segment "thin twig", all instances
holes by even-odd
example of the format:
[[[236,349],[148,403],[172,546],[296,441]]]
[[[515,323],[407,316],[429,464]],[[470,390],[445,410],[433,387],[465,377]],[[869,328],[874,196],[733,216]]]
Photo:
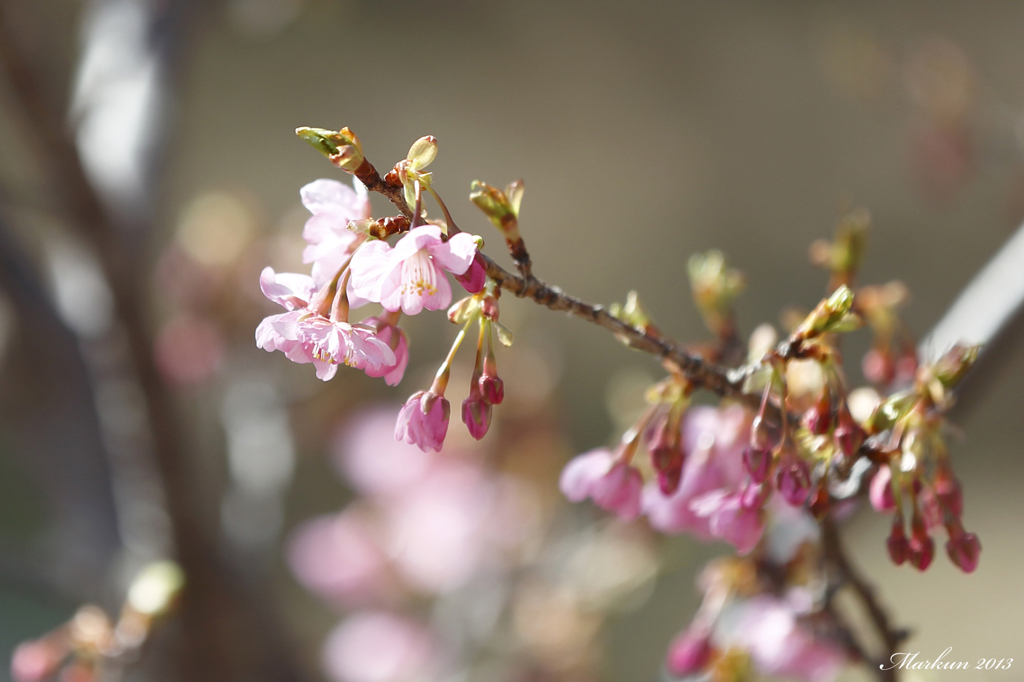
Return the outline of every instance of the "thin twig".
[[[716,365],[686,351],[682,346],[661,334],[656,335],[637,328],[613,316],[602,306],[587,303],[547,284],[534,276],[525,277],[508,271],[484,254],[480,254],[486,266],[487,274],[501,288],[520,298],[530,299],[553,310],[565,312],[607,329],[632,348],[649,353],[676,366],[695,385],[713,392],[722,397],[731,397],[756,404],[758,397],[743,393],[744,382],[761,364],[755,363],[736,369],[729,369]],[[389,199],[404,216],[412,218],[413,211],[406,201],[401,186],[396,186],[383,178],[369,161],[365,160],[363,164],[354,174],[369,190],[382,194]]]

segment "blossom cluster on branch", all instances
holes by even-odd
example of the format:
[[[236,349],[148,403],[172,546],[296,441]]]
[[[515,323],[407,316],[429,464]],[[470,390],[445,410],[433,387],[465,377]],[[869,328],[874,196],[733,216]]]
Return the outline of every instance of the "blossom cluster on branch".
[[[977,357],[978,348],[955,346],[935,364],[919,363],[912,339],[897,313],[907,297],[902,283],[858,287],[855,281],[866,243],[870,218],[860,209],[841,218],[834,241],[813,244],[812,261],[830,271],[829,295],[804,317],[794,320],[781,343],[769,325],[751,334],[745,359],[732,304],[745,282],[717,251],[692,257],[688,268],[697,306],[715,339],[686,347],[665,336],[635,294],[607,310],[580,301],[538,280],[518,225],[523,183],[500,190],[477,180],[469,198],[500,231],[519,274],[509,273],[482,252],[483,239],[459,230],[426,169],[438,153],[436,139],[424,136],[383,178],[364,155],[360,140],[349,130],[298,129],[298,134],[354,178],[352,188],[335,180],[319,180],[301,189],[302,201],[311,213],[304,232],[310,275],[263,272],[260,282],[264,294],[287,311],[264,319],[256,332],[257,345],[300,363],[313,363],[319,378],[329,380],[342,363],[397,385],[409,360],[409,340],[398,325],[401,316],[448,308],[448,319],[461,327],[431,386],[412,395],[399,412],[394,436],[425,451],[442,451],[452,410],[445,396],[457,350],[476,325],[476,360],[460,415],[472,438],[482,439],[505,392],[495,361],[493,337],[509,346],[512,334],[498,322],[501,291],[576,315],[611,331],[628,346],[657,356],[667,375],[647,390],[645,410],[613,447],[588,451],[567,463],[559,485],[570,501],[588,500],[630,522],[644,515],[654,530],[733,544],[739,557],[709,566],[702,581],[706,601],[694,621],[670,649],[666,668],[678,677],[714,673],[715,680],[742,680],[755,670],[818,682],[830,679],[845,661],[875,661],[830,601],[835,588],[852,585],[889,648],[897,634],[841,552],[832,522],[847,515],[863,490],[876,511],[894,515],[886,550],[893,562],[925,570],[935,557],[933,534],[944,526],[948,558],[966,573],[977,567],[981,543],[961,523],[963,500],[944,439],[945,417],[956,388]],[[870,386],[850,390],[842,365],[841,336],[867,325],[874,338],[862,365]],[[366,192],[380,192],[396,206],[398,215],[372,219]],[[349,310],[378,303],[383,311],[351,323]],[[423,204],[428,195],[436,201],[445,219],[427,218]],[[453,305],[449,272],[468,295]],[[721,398],[718,406],[695,404],[704,391]]]

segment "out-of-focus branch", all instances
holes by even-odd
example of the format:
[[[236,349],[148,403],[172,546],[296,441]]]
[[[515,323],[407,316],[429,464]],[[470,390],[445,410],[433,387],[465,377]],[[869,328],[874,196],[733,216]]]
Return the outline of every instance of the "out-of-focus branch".
[[[52,189],[50,195],[61,199],[61,208],[97,253],[112,292],[115,314],[127,337],[127,354],[145,398],[145,410],[155,457],[165,491],[177,558],[188,578],[181,605],[181,653],[174,657],[180,664],[180,679],[196,682],[223,682],[231,680],[291,681],[305,678],[294,661],[268,604],[266,592],[250,584],[231,567],[222,552],[217,523],[218,509],[203,496],[199,468],[189,459],[181,440],[182,426],[177,417],[172,396],[155,366],[147,315],[145,263],[114,226],[86,172],[74,142],[67,137],[64,111],[48,102],[32,66],[19,50],[16,35],[0,10],[0,68],[22,110],[26,131],[43,165]]]
[[[901,642],[908,636],[908,631],[896,629],[891,623],[888,615],[876,598],[874,589],[860,574],[850,561],[844,550],[838,530],[830,515],[826,515],[820,522],[822,549],[827,570],[833,574],[837,581],[836,588],[850,587],[867,614],[878,637],[883,643],[884,650],[878,661],[867,655],[866,650],[862,645],[856,645],[864,661],[877,676],[880,682],[895,682],[897,678],[896,668],[891,664],[892,658]]]

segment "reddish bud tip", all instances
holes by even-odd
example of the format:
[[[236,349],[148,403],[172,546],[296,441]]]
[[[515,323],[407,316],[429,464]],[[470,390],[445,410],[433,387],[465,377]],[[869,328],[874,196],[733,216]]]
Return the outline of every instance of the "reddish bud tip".
[[[924,571],[929,567],[933,560],[934,556],[934,542],[930,536],[926,536],[920,537],[915,534],[908,540],[909,548],[909,560],[912,565],[920,571]]]
[[[486,272],[486,267],[479,253],[477,253],[474,258],[470,266],[464,274],[455,276],[456,281],[470,294],[476,294],[483,290],[487,279]]]
[[[484,400],[492,405],[500,404],[504,398],[504,393],[503,382],[498,376],[490,376],[485,374],[479,378],[479,388]]]
[[[894,520],[891,532],[886,542],[888,552],[891,559],[895,565],[901,565],[905,562],[909,555],[909,545],[904,532],[903,524],[901,519],[898,514]]]
[[[973,533],[961,533],[956,537],[951,537],[946,544],[947,553],[953,563],[966,573],[971,573],[976,569],[980,558],[981,545],[977,535]]]
[[[803,505],[807,499],[810,491],[810,478],[808,466],[803,460],[796,456],[792,456],[783,464],[779,468],[776,477],[776,487],[788,503],[793,506]]]
[[[462,419],[472,437],[477,440],[481,440],[486,434],[489,429],[491,419],[492,411],[491,405],[482,399],[470,397],[463,401],[462,406]]]
[[[864,431],[853,420],[851,416],[844,419],[841,418],[834,434],[836,444],[846,457],[853,457],[864,443],[865,437]]]
[[[759,484],[765,482],[769,477],[771,469],[772,459],[772,454],[769,449],[749,446],[743,450],[743,462],[746,469],[751,478],[754,482]]]
[[[830,395],[826,389],[816,403],[806,410],[803,416],[803,424],[813,435],[822,435],[827,433],[830,429],[832,425],[832,413]]]
[[[687,630],[676,637],[670,645],[666,660],[666,667],[671,674],[676,677],[682,677],[696,673],[704,669],[710,661],[713,651],[708,638],[706,634],[692,632]]]

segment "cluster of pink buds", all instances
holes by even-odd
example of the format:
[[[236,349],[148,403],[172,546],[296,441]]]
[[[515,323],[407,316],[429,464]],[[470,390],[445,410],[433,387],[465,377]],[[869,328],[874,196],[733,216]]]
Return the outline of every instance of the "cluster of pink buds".
[[[740,553],[747,554],[759,543],[765,527],[767,495],[745,473],[741,462],[743,444],[748,437],[751,420],[747,410],[738,405],[717,408],[702,406],[688,409],[688,387],[675,378],[670,378],[652,387],[647,396],[652,404],[633,427],[625,433],[615,450],[601,449],[590,451],[571,460],[562,472],[560,488],[572,502],[590,498],[599,506],[631,521],[643,513],[655,529],[673,534],[686,532],[704,541],[719,539],[733,544]],[[647,462],[634,463],[634,456],[643,444],[650,456]],[[651,471],[650,481],[645,485],[643,471]]]
[[[449,381],[454,357],[474,322],[478,325],[476,358],[467,397],[462,404],[462,419],[472,437],[479,441],[485,436],[490,426],[493,406],[501,403],[504,398],[504,385],[498,374],[494,350],[493,337],[496,332],[500,341],[506,345],[511,344],[512,334],[498,322],[499,313],[496,288],[489,281],[482,289],[452,305],[448,312],[449,319],[462,327],[428,391],[413,393],[400,412],[396,429],[396,438],[425,450],[441,450],[450,418],[450,404],[444,396]]]
[[[982,547],[976,534],[965,531],[961,521],[963,506],[961,487],[952,470],[948,451],[940,431],[941,421],[935,408],[948,401],[948,391],[956,385],[976,358],[978,349],[956,346],[934,366],[920,369],[913,389],[892,395],[878,406],[868,424],[872,429],[890,432],[891,449],[884,454],[886,461],[879,466],[871,481],[869,498],[873,507],[880,512],[894,512],[892,530],[886,542],[890,557],[897,566],[907,561],[919,570],[925,570],[934,559],[934,543],[930,533],[941,526],[945,527],[948,537],[946,549],[951,561],[965,572],[975,571]],[[906,533],[909,520],[910,535]]]

